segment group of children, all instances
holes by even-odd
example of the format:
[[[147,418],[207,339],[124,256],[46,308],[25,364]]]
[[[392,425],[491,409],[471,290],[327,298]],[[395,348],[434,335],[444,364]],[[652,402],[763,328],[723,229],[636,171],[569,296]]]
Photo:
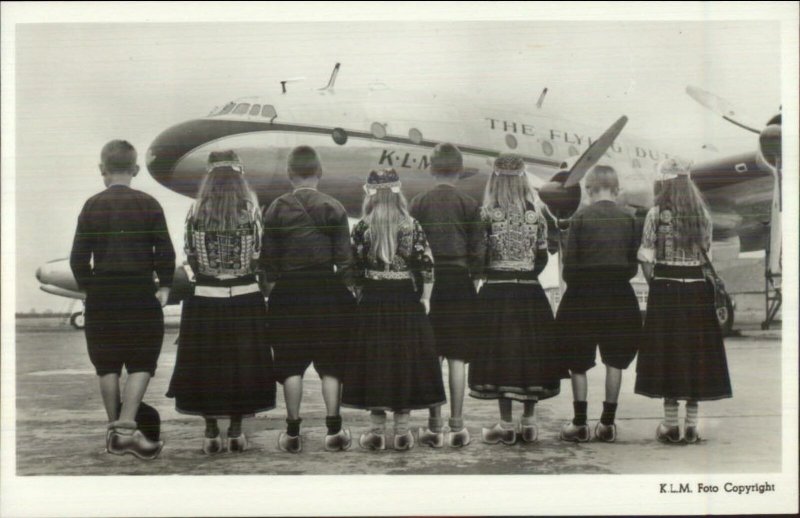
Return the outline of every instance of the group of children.
[[[344,206],[316,188],[324,170],[315,149],[300,145],[289,154],[287,172],[293,188],[262,211],[234,151],[211,152],[206,176],[186,220],[185,247],[194,287],[183,306],[176,363],[167,395],[175,399],[177,411],[205,418],[203,450],[206,454],[247,449],[241,419],[275,407],[275,381],[282,383],[287,411],[286,428],[277,441],[281,450],[298,454],[302,449],[300,410],[305,370],[312,364],[321,378],[327,430],[324,446],[327,451],[347,450],[352,442],[349,429],[343,427],[340,406],[369,410],[371,427],[358,438],[361,447],[372,450],[413,448],[416,441],[433,448],[467,446],[471,440],[462,415],[468,362],[470,396],[498,400],[500,421],[480,434],[485,443],[535,442],[539,436],[534,414],[536,402],[559,395],[561,379],[572,379],[575,416],[560,432],[562,441],[588,442],[586,371],[595,365],[596,346],[607,369],[604,408],[593,433],[599,442],[616,440],[615,415],[622,374],[638,353],[636,393],[664,399],[665,418],[655,433],[661,442],[697,442],[697,401],[732,397],[724,348],[714,309],[714,291],[705,274],[712,231],[709,214],[685,167],[672,160],[661,165],[660,191],[641,232],[634,219],[614,203],[620,186],[614,169],[597,165],[585,179],[591,203],[571,217],[562,271],[567,288],[555,317],[538,279],[548,260],[548,219],[529,181],[522,157],[508,153],[497,157],[481,205],[455,186],[463,171],[463,156],[453,144],[438,144],[431,154],[431,172],[438,185],[407,203],[398,174],[392,169],[372,170],[366,178],[362,218],[351,231]],[[148,429],[141,400],[155,368],[163,337],[163,307],[168,298],[175,258],[161,208],[153,198],[128,186],[138,171],[135,149],[126,141],[112,141],[103,148],[100,167],[107,189],[87,201],[80,216],[70,261],[77,280],[86,293],[86,338],[108,416],[107,451],[149,459],[157,457],[164,443]],[[644,328],[630,281],[640,263],[651,286]],[[440,408],[446,403],[440,359],[449,362],[450,414],[446,429]],[[428,426],[412,434],[408,417],[413,409],[429,410]],[[682,437],[678,423],[678,400],[686,400],[686,421]],[[512,401],[524,403],[519,427],[513,422]],[[123,364],[130,375],[120,396],[119,377]],[[217,419],[230,419],[224,444]],[[393,413],[393,431],[386,437],[387,412]]]

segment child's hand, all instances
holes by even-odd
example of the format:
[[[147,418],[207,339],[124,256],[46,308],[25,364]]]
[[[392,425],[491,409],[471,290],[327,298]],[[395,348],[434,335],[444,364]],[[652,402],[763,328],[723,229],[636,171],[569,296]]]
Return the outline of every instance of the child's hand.
[[[160,287],[156,293],[156,297],[162,307],[166,307],[169,296],[170,288],[168,287]]]
[[[430,313],[430,300],[425,298],[421,298],[423,299],[420,299],[420,303],[424,306],[426,316]]]

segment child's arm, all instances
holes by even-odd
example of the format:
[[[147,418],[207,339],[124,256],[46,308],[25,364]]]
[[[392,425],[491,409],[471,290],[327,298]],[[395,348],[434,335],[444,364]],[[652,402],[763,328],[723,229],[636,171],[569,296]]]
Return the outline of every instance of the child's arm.
[[[642,233],[639,227],[636,217],[632,217],[631,229],[631,238],[628,251],[628,262],[629,268],[628,277],[632,279],[637,273],[639,265],[637,257],[637,253],[641,242],[641,237]]]
[[[467,232],[468,230],[467,243],[468,265],[472,279],[477,280],[482,276],[486,258],[486,227],[483,222],[481,215],[480,206],[476,205],[467,219]]]
[[[169,234],[166,221],[163,210],[158,202],[155,202],[153,224],[151,236],[153,241],[154,259],[154,269],[158,277],[159,283],[159,288],[156,295],[163,308],[167,303],[170,289],[172,285],[174,275],[176,255]]]
[[[360,292],[364,277],[367,264],[367,255],[368,245],[365,238],[366,224],[361,220],[355,226],[352,231],[351,240],[352,254],[354,262],[352,274],[353,292],[357,299],[360,299]]]
[[[336,265],[337,274],[348,288],[352,291],[354,284],[353,276],[354,264],[353,250],[351,244],[350,231],[348,219],[346,211],[343,206],[333,206],[331,212],[330,220],[332,225],[331,228],[331,240],[334,264]]]
[[[546,220],[543,214],[537,211],[538,216],[537,220],[537,235],[535,241],[535,259],[533,272],[537,277],[543,271],[547,264],[549,258],[548,255],[548,247],[547,224]]]
[[[193,217],[194,207],[191,207],[185,220],[184,227],[184,252],[187,258],[187,261],[194,275],[196,275],[198,271],[198,264],[196,246],[194,239],[193,230],[194,221]]]
[[[489,218],[487,213],[483,208],[479,207],[478,211],[479,225],[478,227],[481,234],[482,249],[479,251],[480,255],[480,269],[476,272],[472,272],[474,285],[476,292],[479,291],[486,277],[486,269],[489,262],[489,237],[491,226],[489,222]]]
[[[422,294],[420,300],[424,307],[427,315],[430,311],[430,299],[432,292],[434,280],[434,273],[433,268],[434,262],[432,252],[426,237],[424,231],[418,221],[414,220],[412,239],[412,249],[410,265],[413,270],[421,276],[423,284]]]
[[[652,279],[655,260],[656,238],[656,229],[657,207],[653,207],[649,211],[645,220],[641,242],[637,254],[637,259],[641,262],[643,274],[649,283]]]
[[[260,255],[260,264],[261,268],[264,273],[264,280],[262,286],[262,293],[266,299],[268,298],[276,283],[279,276],[278,251],[279,242],[277,234],[279,222],[277,215],[278,200],[276,200],[264,211],[263,222],[263,234]]]
[[[84,206],[78,218],[77,226],[70,256],[70,266],[78,285],[79,289],[85,291],[90,284],[92,276],[91,261],[93,246],[93,234],[89,232],[86,214],[86,206]]]
[[[567,244],[563,251],[563,266],[562,275],[565,282],[568,283],[574,278],[574,274],[578,268],[580,261],[580,257],[581,241],[580,237],[582,230],[582,220],[580,215],[576,215],[571,219],[567,233]]]

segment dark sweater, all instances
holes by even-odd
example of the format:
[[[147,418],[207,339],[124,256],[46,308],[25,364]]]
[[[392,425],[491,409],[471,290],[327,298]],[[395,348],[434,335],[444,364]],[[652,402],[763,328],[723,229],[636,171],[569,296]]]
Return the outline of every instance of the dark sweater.
[[[79,287],[84,289],[105,283],[132,285],[154,285],[153,272],[157,274],[160,286],[165,287],[171,286],[175,267],[175,253],[168,231],[163,211],[159,203],[150,195],[126,186],[114,185],[87,200],[79,216],[70,259],[70,265]]]
[[[453,265],[468,268],[473,275],[478,275],[482,271],[485,252],[485,231],[481,220],[479,204],[472,198],[451,185],[440,184],[428,191],[418,195],[411,201],[409,210],[412,217],[419,221],[425,233],[433,253],[435,266]]]
[[[614,202],[604,200],[582,208],[571,218],[566,247],[563,259],[563,278],[568,283],[592,281],[592,277],[600,274],[609,277],[628,280],[636,275],[638,264],[636,256],[641,236],[634,217],[621,210]]]
[[[265,211],[263,222],[264,229],[261,253],[261,261],[268,282],[274,282],[285,272],[318,268],[322,270],[332,270],[335,264],[338,274],[346,284],[351,284],[354,265],[350,241],[350,230],[346,211],[340,202],[330,196],[311,188],[301,188],[292,193],[288,193],[276,199]]]

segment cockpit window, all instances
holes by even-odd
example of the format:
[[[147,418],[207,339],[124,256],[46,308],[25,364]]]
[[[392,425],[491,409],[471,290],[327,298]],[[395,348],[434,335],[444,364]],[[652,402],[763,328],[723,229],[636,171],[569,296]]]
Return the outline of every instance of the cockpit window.
[[[236,108],[233,113],[239,115],[246,114],[251,105],[249,104],[251,103],[241,103],[236,106]]]
[[[262,117],[266,117],[271,119],[278,116],[275,110],[275,108],[271,105],[263,105],[261,113]]]
[[[236,103],[232,102],[230,102],[223,107],[218,114],[219,115],[223,115],[231,112],[231,111],[236,105]]]

